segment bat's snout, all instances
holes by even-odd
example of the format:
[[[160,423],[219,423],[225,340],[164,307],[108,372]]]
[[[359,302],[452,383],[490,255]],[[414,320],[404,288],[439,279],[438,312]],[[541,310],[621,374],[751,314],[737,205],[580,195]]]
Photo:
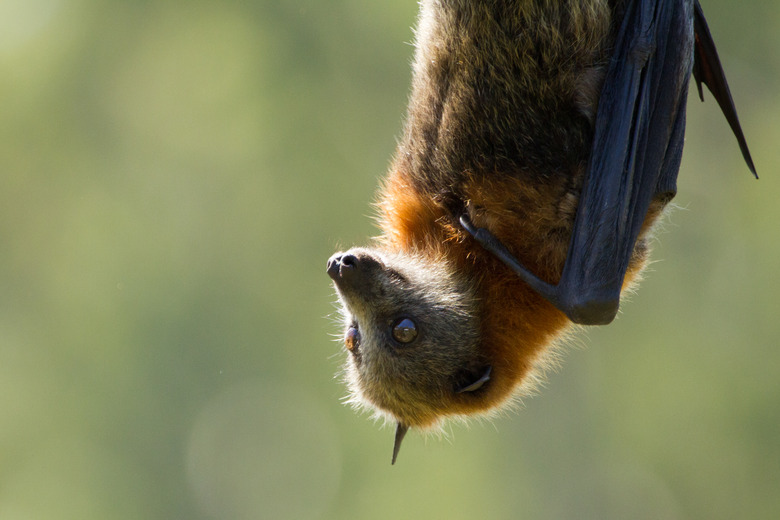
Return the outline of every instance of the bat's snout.
[[[357,289],[368,284],[381,268],[381,263],[374,258],[371,254],[354,250],[346,252],[339,252],[330,257],[327,263],[327,273],[334,281],[339,288],[350,288]]]
[[[327,273],[332,279],[338,283],[346,279],[349,279],[355,276],[355,273],[360,269],[360,260],[354,254],[339,252],[330,257],[327,263]]]
[[[340,276],[341,260],[344,255],[344,253],[339,252],[330,257],[327,262],[327,267],[326,272],[335,282]]]

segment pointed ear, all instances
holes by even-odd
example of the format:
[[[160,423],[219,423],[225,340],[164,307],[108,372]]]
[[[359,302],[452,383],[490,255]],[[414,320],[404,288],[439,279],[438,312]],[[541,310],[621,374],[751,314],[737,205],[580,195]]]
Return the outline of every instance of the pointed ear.
[[[483,386],[490,378],[492,366],[488,366],[482,376],[475,381],[464,386],[456,390],[456,393],[472,392],[477,390]]]
[[[399,422],[398,422],[395,434],[395,438],[394,443],[392,459],[391,465],[395,464],[400,447],[404,437],[407,432],[409,427]]]

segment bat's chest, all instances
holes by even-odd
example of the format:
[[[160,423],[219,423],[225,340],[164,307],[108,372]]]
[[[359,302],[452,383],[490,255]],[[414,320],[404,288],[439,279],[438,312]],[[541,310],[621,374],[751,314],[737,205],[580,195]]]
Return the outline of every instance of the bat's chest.
[[[535,181],[542,177],[570,175],[587,159],[592,137],[592,122],[609,47],[611,13],[607,0],[574,0],[565,2],[519,1],[434,3],[423,2],[422,28],[415,63],[415,77],[406,128],[398,152],[398,165],[419,186],[434,192],[459,184],[469,174],[508,175]],[[430,21],[425,10],[431,10]]]

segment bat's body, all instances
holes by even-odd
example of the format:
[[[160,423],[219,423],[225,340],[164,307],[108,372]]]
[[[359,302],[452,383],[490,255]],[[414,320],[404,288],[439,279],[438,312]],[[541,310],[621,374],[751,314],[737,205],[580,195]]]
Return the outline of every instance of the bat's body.
[[[379,196],[381,234],[375,247],[335,254],[327,265],[345,308],[348,355],[347,374],[354,400],[398,422],[397,448],[408,426],[430,428],[442,418],[490,412],[509,400],[523,385],[549,345],[572,323],[607,324],[615,316],[621,290],[634,281],[647,260],[647,232],[673,194],[681,154],[688,81],[697,52],[697,80],[726,85],[718,64],[699,58],[703,19],[694,1],[540,0],[423,0],[418,30],[413,86],[405,130],[394,163]],[[718,97],[731,124],[739,128],[730,98]]]

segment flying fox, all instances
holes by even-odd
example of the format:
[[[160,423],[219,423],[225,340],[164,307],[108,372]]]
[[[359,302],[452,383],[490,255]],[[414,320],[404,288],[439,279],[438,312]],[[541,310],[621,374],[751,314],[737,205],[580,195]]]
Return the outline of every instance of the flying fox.
[[[344,319],[345,373],[352,403],[396,423],[393,464],[408,428],[433,429],[445,419],[491,414],[507,405],[533,381],[551,346],[574,325],[604,325],[615,319],[622,293],[636,282],[648,259],[652,226],[674,195],[683,146],[689,79],[693,75],[703,100],[702,83],[709,88],[733,130],[749,169],[756,174],[720,61],[698,0],[421,0],[411,92],[404,129],[394,160],[378,194],[378,221],[382,233],[370,245],[336,253],[327,261],[327,272],[335,285]]]

